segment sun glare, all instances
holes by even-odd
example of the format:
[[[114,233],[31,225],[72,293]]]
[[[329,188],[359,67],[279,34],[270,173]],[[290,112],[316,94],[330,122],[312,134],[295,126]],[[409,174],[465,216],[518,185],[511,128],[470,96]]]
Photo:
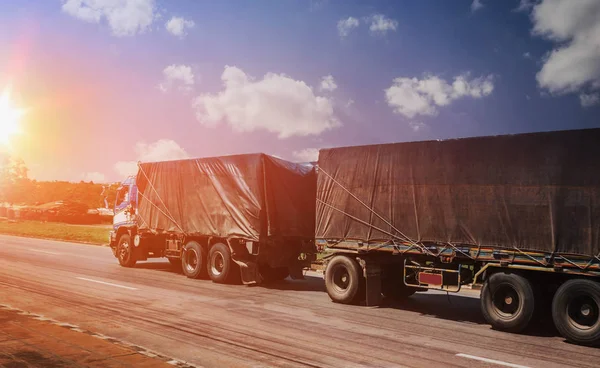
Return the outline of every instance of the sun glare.
[[[8,144],[12,136],[20,132],[20,128],[19,124],[21,118],[25,113],[24,109],[17,108],[11,99],[10,88],[6,88],[0,96],[0,144]]]

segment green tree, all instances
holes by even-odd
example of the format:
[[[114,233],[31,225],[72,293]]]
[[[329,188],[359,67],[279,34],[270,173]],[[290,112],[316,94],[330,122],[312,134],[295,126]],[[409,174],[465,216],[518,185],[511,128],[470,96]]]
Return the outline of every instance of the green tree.
[[[28,194],[30,194],[33,186],[31,180],[28,179],[28,169],[22,159],[12,157],[7,155],[2,158],[0,165],[0,202],[6,202],[10,204],[22,203],[26,201]]]

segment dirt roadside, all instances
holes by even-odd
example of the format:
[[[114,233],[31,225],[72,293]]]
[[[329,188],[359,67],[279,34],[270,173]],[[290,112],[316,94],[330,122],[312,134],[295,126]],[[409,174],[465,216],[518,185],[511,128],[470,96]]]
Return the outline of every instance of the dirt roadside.
[[[0,367],[12,368],[47,367],[57,368],[80,367],[189,367],[187,364],[154,354],[137,347],[118,342],[112,339],[81,330],[75,326],[59,323],[39,316],[0,306],[0,362]]]

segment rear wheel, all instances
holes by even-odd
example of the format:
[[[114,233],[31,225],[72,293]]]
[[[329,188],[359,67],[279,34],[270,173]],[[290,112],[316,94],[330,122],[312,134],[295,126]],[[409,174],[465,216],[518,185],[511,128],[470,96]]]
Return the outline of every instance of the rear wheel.
[[[552,313],[554,324],[563,337],[574,343],[585,345],[598,345],[600,342],[600,285],[596,282],[584,279],[574,279],[566,282],[558,289],[553,299],[552,306]]]
[[[133,245],[131,241],[131,238],[129,234],[123,234],[119,239],[117,247],[117,255],[120,265],[124,267],[133,267],[137,261],[134,252]]]
[[[325,282],[327,293],[334,302],[345,304],[351,304],[356,303],[365,298],[365,279],[362,274],[362,270],[357,261],[346,256],[339,255],[333,258],[328,265],[325,274]]]
[[[206,275],[205,269],[206,261],[206,253],[204,248],[198,243],[194,241],[187,242],[183,248],[181,260],[181,267],[184,274],[189,278],[200,278]]]
[[[486,280],[481,292],[481,296],[480,300],[482,312],[485,318],[495,329],[512,332],[520,332],[528,326],[534,313],[536,300],[533,288],[529,281],[520,275],[508,273],[495,273]]]
[[[210,278],[213,282],[220,283],[230,283],[236,281],[236,274],[239,279],[239,268],[231,258],[231,253],[229,247],[222,243],[216,243],[210,248],[207,266],[207,271]]]

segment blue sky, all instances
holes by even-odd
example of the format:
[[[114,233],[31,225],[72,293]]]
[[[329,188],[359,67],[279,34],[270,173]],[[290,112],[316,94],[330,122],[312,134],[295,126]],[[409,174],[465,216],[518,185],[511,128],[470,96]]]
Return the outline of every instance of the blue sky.
[[[528,1],[356,0],[264,0],[246,1],[72,0],[62,1],[32,0],[0,4],[0,89],[9,82],[23,106],[32,107],[21,136],[15,138],[11,149],[28,163],[34,178],[109,181],[121,179],[137,160],[155,160],[262,151],[292,160],[313,158],[317,149],[325,147],[594,127],[599,127],[600,51],[600,2],[560,0]]]

